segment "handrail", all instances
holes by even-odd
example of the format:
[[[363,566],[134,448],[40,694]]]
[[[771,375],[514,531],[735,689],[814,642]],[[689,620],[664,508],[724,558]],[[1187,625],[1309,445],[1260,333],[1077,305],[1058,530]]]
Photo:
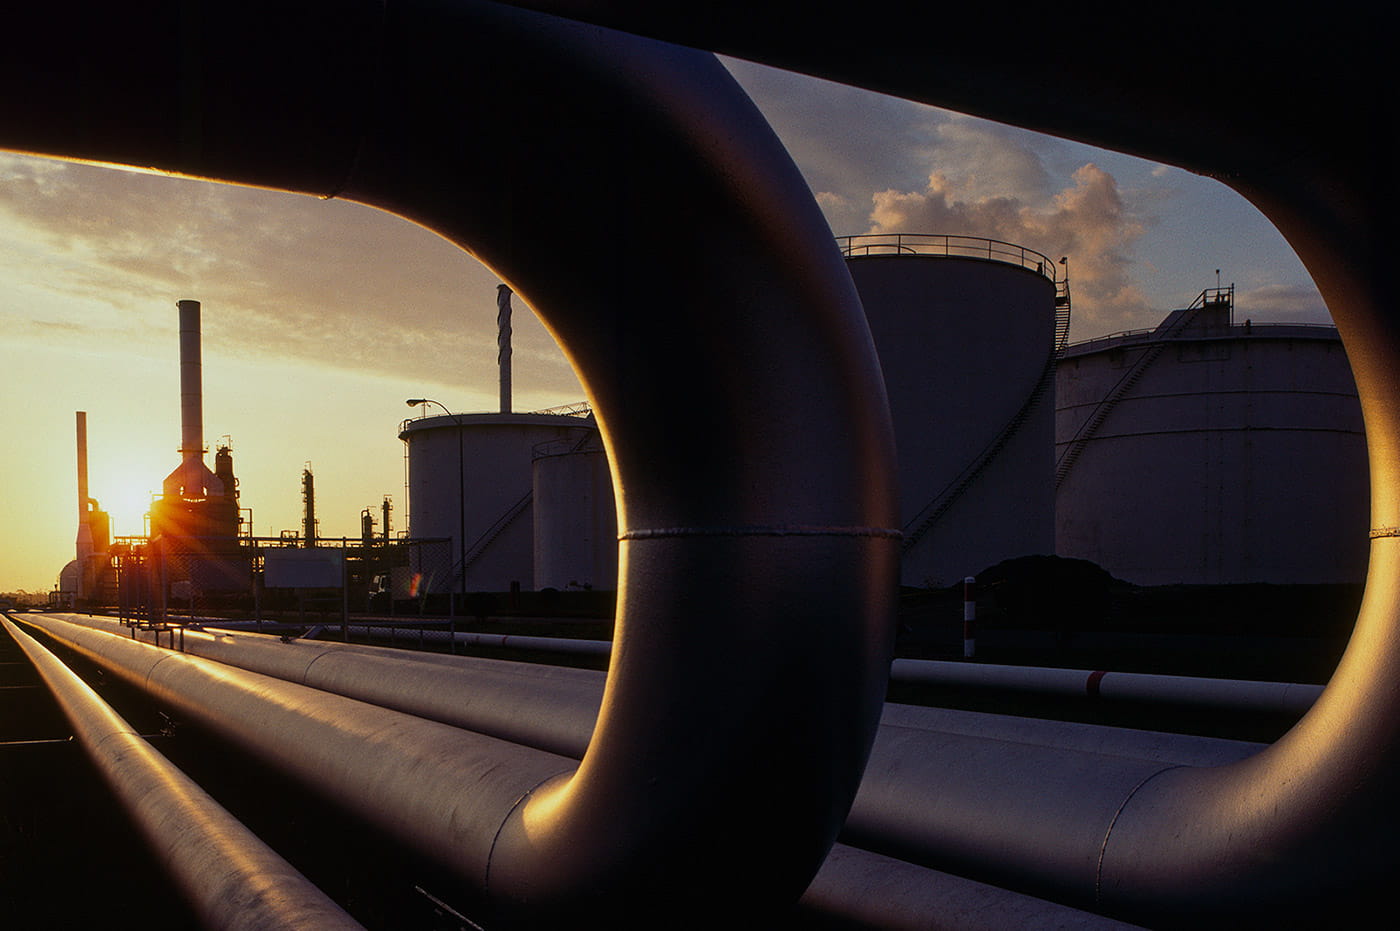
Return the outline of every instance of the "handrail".
[[[1266,335],[1281,336],[1292,329],[1313,331],[1319,338],[1325,338],[1329,333],[1338,342],[1341,338],[1333,324],[1310,322],[1260,322],[1251,320],[1246,324],[1233,324],[1228,332],[1205,334],[1198,337],[1175,334],[1170,338],[1178,340],[1215,340],[1240,338],[1248,333],[1264,330]],[[1132,342],[1136,344],[1149,340],[1157,328],[1137,328],[1103,335],[1068,344],[1066,353],[1079,354],[1103,343],[1104,348],[1115,341]]]
[[[977,258],[1001,262],[1033,270],[1058,285],[1056,263],[1043,253],[1009,242],[981,237],[952,234],[883,233],[837,236],[836,243],[847,258],[873,255],[890,254]]]
[[[589,402],[585,400],[533,411],[530,413],[577,417],[583,419],[593,418],[593,411]]]

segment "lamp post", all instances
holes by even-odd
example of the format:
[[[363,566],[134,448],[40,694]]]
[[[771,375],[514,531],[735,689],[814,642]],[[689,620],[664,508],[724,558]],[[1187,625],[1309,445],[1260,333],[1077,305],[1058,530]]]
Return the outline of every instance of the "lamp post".
[[[413,398],[405,400],[409,407],[424,405],[431,403],[442,409],[457,424],[458,468],[458,508],[459,514],[457,542],[458,556],[458,588],[465,597],[465,510],[463,446],[462,433],[463,425],[460,415],[453,413],[439,401],[425,398]],[[450,593],[450,615],[456,616],[456,592]]]

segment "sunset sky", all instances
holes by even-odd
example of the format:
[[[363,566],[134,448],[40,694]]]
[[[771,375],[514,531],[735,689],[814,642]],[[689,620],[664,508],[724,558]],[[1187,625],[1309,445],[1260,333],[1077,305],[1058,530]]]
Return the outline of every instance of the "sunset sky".
[[[76,523],[74,411],[88,411],[90,492],[113,517],[114,533],[137,534],[151,494],[180,460],[177,299],[203,302],[204,438],[211,448],[230,437],[243,507],[252,509],[254,534],[267,537],[300,526],[300,473],[308,461],[316,476],[322,536],[357,535],[360,510],[393,495],[396,531],[404,529],[404,449],[396,435],[409,397],[429,396],[460,412],[496,409],[495,277],[458,248],[405,221],[355,204],[188,181],[0,153],[0,324],[5,335],[0,430],[7,452],[0,462],[0,590],[48,591],[73,552]],[[1227,188],[1184,171],[759,66],[726,62],[785,141],[837,234],[887,231],[967,234],[1002,239],[1070,260],[1076,340],[1153,324],[1215,282],[1236,284],[1238,313],[1258,321],[1328,321],[1321,299],[1292,251],[1258,212]],[[582,400],[582,390],[549,337],[518,299],[514,324],[515,408],[530,410]]]

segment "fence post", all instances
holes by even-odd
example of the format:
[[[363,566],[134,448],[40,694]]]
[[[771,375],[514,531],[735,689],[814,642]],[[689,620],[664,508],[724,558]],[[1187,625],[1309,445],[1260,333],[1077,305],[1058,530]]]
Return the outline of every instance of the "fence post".
[[[968,577],[964,578],[963,609],[963,658],[968,659],[975,657],[975,630],[976,608],[975,577]]]

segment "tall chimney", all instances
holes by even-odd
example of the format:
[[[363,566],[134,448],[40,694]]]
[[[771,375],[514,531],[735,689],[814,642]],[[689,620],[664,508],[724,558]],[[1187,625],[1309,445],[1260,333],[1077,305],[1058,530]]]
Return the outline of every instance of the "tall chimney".
[[[180,300],[177,304],[179,315],[180,376],[181,388],[181,444],[180,451],[183,461],[203,461],[202,385],[200,302],[193,300]]]
[[[187,499],[198,499],[225,493],[223,482],[204,463],[202,407],[202,379],[200,301],[180,299],[177,303],[179,316],[180,383],[181,387],[181,464],[165,479],[164,492],[168,495],[180,495]]]
[[[304,507],[303,524],[303,546],[309,548],[315,547],[317,540],[317,520],[315,512],[315,498],[314,477],[308,461],[303,472],[302,483]]]
[[[500,369],[500,413],[511,413],[512,402],[511,397],[511,311],[511,297],[512,291],[505,283],[498,284],[498,365]]]
[[[86,411],[77,411],[76,416],[78,522],[76,541],[76,558],[80,568],[78,575],[78,597],[86,597],[85,584],[88,563],[94,552],[94,543],[88,506],[89,498],[87,451]]]

